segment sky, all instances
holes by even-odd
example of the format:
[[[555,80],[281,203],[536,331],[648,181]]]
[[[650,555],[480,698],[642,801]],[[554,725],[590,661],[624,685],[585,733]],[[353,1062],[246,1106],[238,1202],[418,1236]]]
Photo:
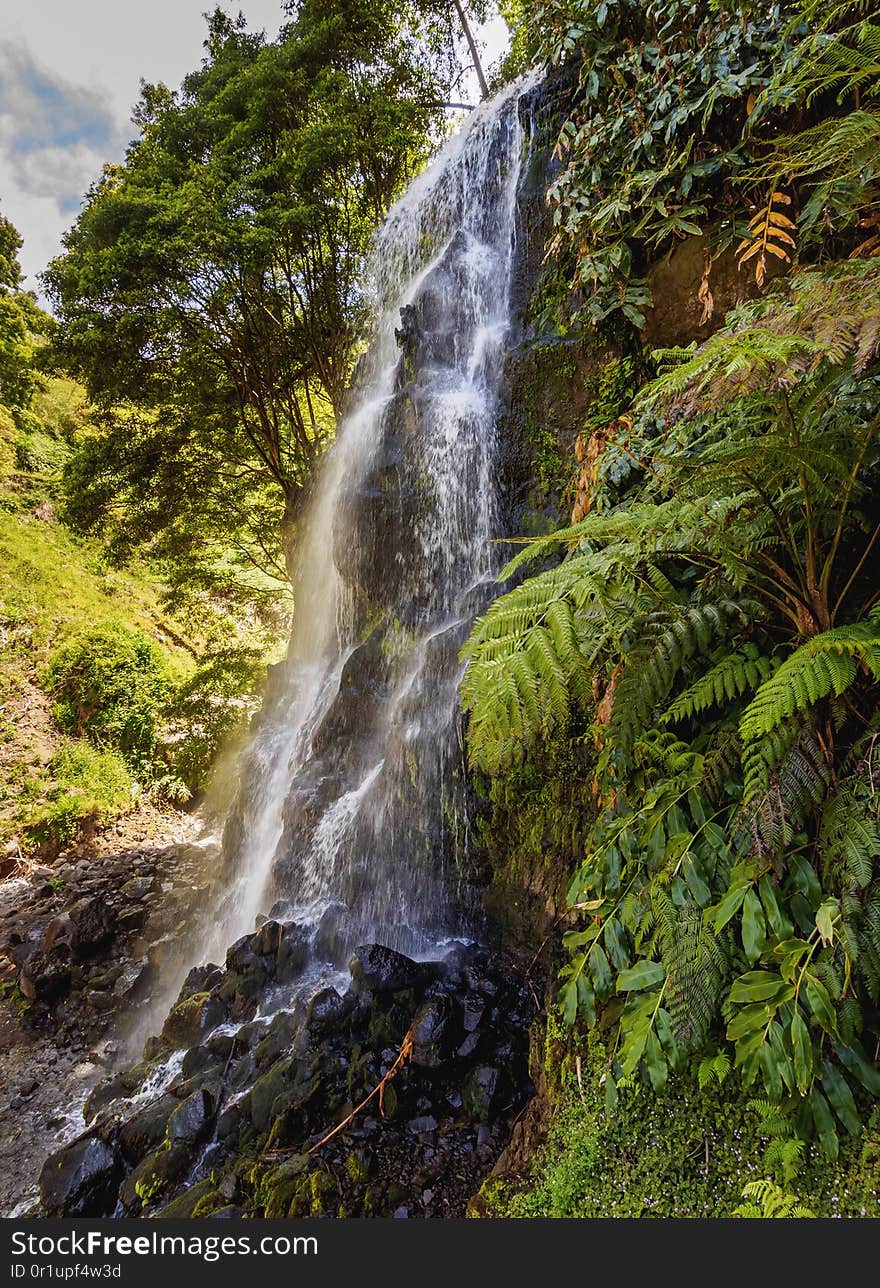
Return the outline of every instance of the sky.
[[[203,12],[214,7],[216,0],[0,0],[0,211],[13,222],[24,239],[21,260],[27,287],[40,293],[36,275],[60,249],[62,233],[74,222],[84,193],[101,172],[104,162],[119,160],[133,132],[130,122],[141,79],[175,86],[201,62],[205,26]],[[221,7],[231,13],[244,12],[249,28],[275,35],[282,21],[281,0],[221,0]],[[484,31],[487,63],[497,58],[504,40],[504,25],[497,20]]]

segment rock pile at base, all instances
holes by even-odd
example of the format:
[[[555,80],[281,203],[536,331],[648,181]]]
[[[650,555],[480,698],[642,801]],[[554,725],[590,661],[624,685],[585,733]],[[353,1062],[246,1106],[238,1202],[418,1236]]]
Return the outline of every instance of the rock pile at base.
[[[212,964],[192,970],[159,1036],[148,1041],[141,1065],[109,1078],[94,1091],[85,1109],[89,1130],[45,1161],[40,1184],[43,1207],[49,1216],[104,1215],[405,1216],[460,1215],[497,1156],[532,1089],[528,1075],[528,1029],[535,1010],[527,983],[509,960],[472,946],[457,945],[444,961],[416,962],[377,943],[357,949],[351,961],[351,983],[344,995],[328,987],[285,1008],[307,954],[295,928],[269,921],[230,948],[224,970]],[[176,1076],[152,1092],[145,1092],[174,1052],[183,1051]],[[271,1020],[252,1018],[269,996],[280,1002]],[[332,1139],[319,1143],[382,1084],[380,1089]]]

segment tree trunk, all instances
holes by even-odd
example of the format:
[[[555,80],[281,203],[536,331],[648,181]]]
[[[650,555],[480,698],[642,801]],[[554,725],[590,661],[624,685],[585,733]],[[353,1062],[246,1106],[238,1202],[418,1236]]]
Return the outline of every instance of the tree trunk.
[[[459,0],[452,0],[457,13],[469,48],[480,89],[482,99],[486,100],[489,96],[489,88],[483,70],[474,38],[462,4]]]
[[[296,497],[288,493],[285,497],[285,505],[279,524],[279,532],[285,567],[289,581],[293,584],[297,565],[297,544],[298,530]]]

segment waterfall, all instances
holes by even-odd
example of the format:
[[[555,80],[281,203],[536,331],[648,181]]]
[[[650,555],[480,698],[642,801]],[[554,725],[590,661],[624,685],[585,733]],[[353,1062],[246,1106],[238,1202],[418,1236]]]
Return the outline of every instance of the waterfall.
[[[468,840],[458,709],[459,650],[476,613],[486,604],[497,563],[491,539],[499,535],[495,476],[501,375],[511,329],[511,288],[516,258],[516,202],[524,144],[520,101],[533,82],[529,77],[479,107],[392,209],[376,240],[369,277],[377,320],[371,345],[360,362],[350,405],[325,462],[302,531],[293,634],[287,660],[241,767],[239,792],[224,829],[224,854],[232,879],[214,924],[214,951],[250,929],[261,912],[302,927],[315,960],[343,966],[353,945],[373,939],[418,956],[463,926],[456,877]]]

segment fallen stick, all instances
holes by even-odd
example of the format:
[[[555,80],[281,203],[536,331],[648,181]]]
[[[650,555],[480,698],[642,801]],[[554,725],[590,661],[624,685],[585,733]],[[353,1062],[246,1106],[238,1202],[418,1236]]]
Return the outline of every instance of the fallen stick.
[[[411,1026],[404,1037],[393,1064],[368,1095],[335,1127],[306,1151],[307,1155],[313,1154],[340,1132],[345,1129],[378,1093],[380,1100],[380,1113],[382,1109],[385,1087],[411,1056],[413,1044],[413,1031]],[[297,1146],[278,1150],[267,1151],[260,1156],[264,1159],[272,1159],[298,1152]]]

